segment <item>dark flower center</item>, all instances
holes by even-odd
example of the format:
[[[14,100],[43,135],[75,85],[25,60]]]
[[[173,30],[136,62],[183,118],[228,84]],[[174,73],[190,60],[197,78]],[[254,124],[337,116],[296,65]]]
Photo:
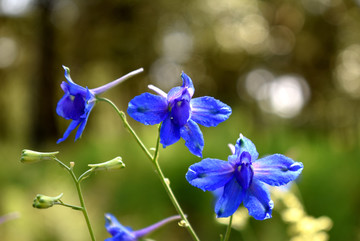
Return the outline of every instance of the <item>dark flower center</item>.
[[[248,189],[252,182],[254,173],[253,171],[251,159],[251,155],[248,152],[244,151],[241,155],[237,167],[235,171],[235,176],[238,182],[242,187],[244,190]]]
[[[179,126],[183,126],[187,123],[190,118],[191,113],[190,102],[182,96],[178,99],[176,99],[172,102],[174,103],[170,103],[170,113],[173,123]]]
[[[74,96],[70,96],[70,98],[72,102],[72,104],[68,106],[67,110],[66,108],[67,115],[70,119],[77,120],[84,114],[85,110],[85,100],[82,95],[78,94]]]

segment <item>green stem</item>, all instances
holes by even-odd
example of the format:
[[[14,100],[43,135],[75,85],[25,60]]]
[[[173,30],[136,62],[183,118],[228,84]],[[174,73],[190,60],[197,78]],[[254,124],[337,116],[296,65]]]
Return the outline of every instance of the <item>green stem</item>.
[[[106,98],[97,97],[97,100],[106,102],[110,104],[115,110],[123,121],[125,127],[135,139],[148,158],[154,166],[157,172],[161,182],[165,189],[173,205],[179,214],[185,222],[185,226],[192,237],[196,241],[201,240],[197,236],[195,232],[183,211],[176,198],[170,186],[169,180],[165,177],[162,171],[158,162],[159,149],[160,139],[160,133],[158,136],[155,153],[154,157],[152,155],[132,128],[127,121],[125,113],[118,109],[116,105],[110,100]]]
[[[60,201],[54,204],[60,205],[71,208],[75,210],[82,211],[83,208],[81,207],[68,204],[64,203],[60,200],[58,200]]]
[[[72,167],[69,167],[56,158],[54,159],[63,167],[68,171],[72,178],[75,184],[77,191],[81,207],[82,208],[77,210],[81,210],[85,219],[89,232],[92,241],[94,241],[96,240],[94,234],[90,221],[85,205],[84,199],[82,193],[80,185],[80,181],[82,180],[78,180],[76,176],[73,171]],[[72,206],[70,207],[74,207],[76,206]]]
[[[104,101],[110,104],[115,110],[123,121],[125,127],[135,139],[136,141],[149,159],[152,161],[153,159],[152,155],[143,143],[136,133],[129,124],[126,119],[126,116],[124,112],[120,111],[116,105],[110,100],[106,98],[103,98],[97,97],[97,100],[102,101]]]
[[[232,223],[233,215],[231,215],[229,220],[229,224],[228,224],[224,239],[223,240],[223,241],[227,241],[229,239],[232,227]]]

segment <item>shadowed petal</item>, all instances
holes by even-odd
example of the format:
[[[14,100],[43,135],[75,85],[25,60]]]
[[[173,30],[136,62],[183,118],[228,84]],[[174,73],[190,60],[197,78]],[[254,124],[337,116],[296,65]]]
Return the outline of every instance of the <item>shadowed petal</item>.
[[[268,156],[259,159],[253,163],[254,177],[259,180],[273,186],[277,186],[286,184],[291,181],[295,180],[303,170],[303,164],[300,162],[296,162],[292,160],[292,159],[280,154],[276,154]]]
[[[185,144],[188,148],[191,153],[197,156],[202,157],[202,152],[204,145],[204,141],[202,133],[199,127],[195,122],[190,119],[187,124],[180,129],[180,133],[182,138],[185,140]]]
[[[259,155],[254,144],[253,145],[252,141],[247,138],[241,134],[240,133],[240,138],[238,138],[238,139],[235,146],[235,155],[240,156],[243,151],[249,152],[251,156],[251,161],[253,162],[257,159]]]
[[[227,162],[222,160],[207,158],[197,163],[190,166],[188,171],[186,174],[186,178],[188,182],[192,185],[205,191],[212,191],[225,185],[232,178],[234,173],[234,169],[232,165]]]
[[[195,90],[193,83],[191,79],[188,75],[183,72],[182,71],[181,77],[183,81],[183,83],[182,87],[184,87],[188,89],[190,95],[190,99],[193,95]]]
[[[232,111],[230,107],[222,102],[212,97],[206,96],[204,97],[195,98],[191,100],[191,106],[192,114],[191,119],[200,124],[207,127],[215,126],[224,121],[228,119]]]
[[[87,114],[86,118],[83,118],[81,123],[80,124],[78,129],[76,133],[75,140],[75,141],[80,138],[84,130],[88,120],[90,114],[90,110]]]
[[[180,101],[176,101],[172,107],[171,112],[171,116],[174,123],[180,126],[183,126],[189,121],[191,112],[190,108],[190,104],[189,101],[185,100],[178,100]]]
[[[273,207],[274,206],[272,201],[270,197],[270,193],[268,189],[265,184],[259,181],[254,178],[252,183],[248,190],[247,191],[244,200],[244,206],[248,209],[249,213],[249,215],[253,216],[255,219],[260,220],[271,218],[271,215]]]
[[[78,120],[84,113],[85,103],[84,97],[80,95],[72,96],[65,94],[59,101],[57,105],[56,111],[58,115],[66,119]]]
[[[151,125],[158,124],[165,119],[167,112],[167,105],[166,98],[148,93],[144,93],[134,98],[129,102],[127,111],[130,116],[134,119],[146,125]]]
[[[245,194],[241,186],[237,181],[236,178],[233,178],[225,185],[222,196],[219,198],[215,206],[215,214],[216,212],[218,218],[221,217],[228,217],[230,216],[236,211],[243,200]]]
[[[163,146],[164,147],[171,145],[177,142],[180,138],[180,127],[174,124],[171,119],[169,114],[164,120],[161,126],[160,131],[160,142]]]
[[[58,140],[57,143],[58,144],[66,139],[68,139],[66,138],[70,135],[71,131],[75,129],[82,121],[82,119],[78,119],[80,120],[73,120],[68,127],[63,136],[63,137]]]

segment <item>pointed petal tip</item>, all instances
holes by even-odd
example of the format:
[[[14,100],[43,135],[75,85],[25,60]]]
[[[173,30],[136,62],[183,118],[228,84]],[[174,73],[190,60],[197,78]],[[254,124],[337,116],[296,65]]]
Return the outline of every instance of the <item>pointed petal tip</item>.
[[[297,171],[301,169],[302,170],[304,166],[303,167],[303,163],[299,162],[297,162],[293,163],[290,167],[289,165],[289,170],[292,171]]]

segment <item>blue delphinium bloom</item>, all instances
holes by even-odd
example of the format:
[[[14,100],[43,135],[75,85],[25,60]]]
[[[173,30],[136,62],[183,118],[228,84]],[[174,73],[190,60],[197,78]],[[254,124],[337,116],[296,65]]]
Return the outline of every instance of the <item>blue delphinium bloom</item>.
[[[137,96],[130,101],[128,107],[128,114],[134,119],[146,125],[152,125],[162,123],[160,131],[160,143],[165,147],[174,144],[181,138],[185,139],[185,144],[193,154],[201,157],[204,144],[203,136],[198,124],[200,124],[206,127],[215,126],[228,119],[231,114],[231,108],[222,102],[212,97],[207,96],[191,99],[195,91],[192,80],[183,71],[181,77],[183,81],[182,86],[172,88],[167,94],[155,86],[150,85],[148,87],[160,95],[145,93]]]
[[[220,194],[215,205],[215,212],[218,217],[230,217],[238,208],[242,201],[252,217],[258,220],[263,220],[271,217],[273,205],[267,185],[276,186],[284,185],[291,181],[295,180],[303,170],[303,164],[300,162],[296,162],[286,156],[279,154],[274,154],[258,159],[258,153],[254,144],[241,134],[236,143],[234,153],[228,157],[228,161],[207,158],[189,167],[186,177],[187,181],[192,185],[206,191],[216,191]]]
[[[182,218],[178,215],[169,217],[150,226],[140,230],[134,231],[129,227],[126,227],[121,224],[118,221],[112,214],[107,213],[106,215],[105,213],[105,219],[106,221],[105,226],[107,230],[112,236],[113,237],[105,239],[105,241],[136,241],[141,238],[162,226],[172,221],[177,220]]]
[[[61,87],[65,94],[59,101],[57,105],[56,111],[58,115],[66,119],[71,119],[72,121],[62,137],[56,142],[59,143],[65,140],[76,127],[78,127],[75,138],[75,142],[79,138],[80,138],[85,127],[90,113],[94,106],[96,101],[96,96],[102,93],[127,79],[132,76],[143,71],[142,68],[129,73],[126,75],[120,78],[100,87],[93,89],[88,89],[87,87],[83,87],[77,84],[72,80],[70,76],[70,71],[68,67],[63,66],[65,73],[65,77],[68,82],[62,81]]]

